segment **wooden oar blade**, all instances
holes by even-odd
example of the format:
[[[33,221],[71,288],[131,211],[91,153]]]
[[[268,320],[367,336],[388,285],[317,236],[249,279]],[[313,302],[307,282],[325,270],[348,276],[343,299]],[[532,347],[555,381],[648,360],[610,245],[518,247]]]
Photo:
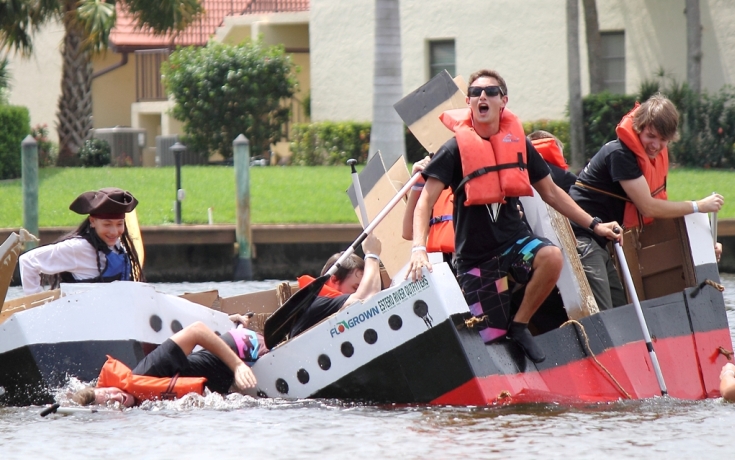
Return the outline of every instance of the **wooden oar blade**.
[[[292,296],[268,318],[264,321],[263,334],[265,339],[266,347],[270,349],[279,344],[286,336],[295,322],[318,295],[322,288],[329,279],[331,275],[327,274],[318,278],[303,288],[298,291]]]
[[[130,237],[136,250],[141,267],[144,265],[145,255],[143,242],[136,210],[133,210],[125,215],[125,223]]]

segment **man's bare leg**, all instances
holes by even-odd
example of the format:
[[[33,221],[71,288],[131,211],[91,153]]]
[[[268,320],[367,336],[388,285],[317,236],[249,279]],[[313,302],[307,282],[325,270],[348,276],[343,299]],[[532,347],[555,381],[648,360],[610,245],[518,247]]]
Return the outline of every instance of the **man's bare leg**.
[[[523,299],[518,311],[513,319],[514,321],[527,324],[538,309],[551,292],[559,278],[563,264],[563,257],[560,249],[554,246],[545,246],[538,251],[534,258],[532,275],[526,287]]]
[[[508,332],[508,336],[521,347],[529,358],[534,362],[539,363],[545,360],[545,354],[536,344],[528,328],[528,323],[533,315],[538,309],[544,300],[551,292],[559,277],[563,262],[561,251],[557,247],[547,246],[540,249],[534,258],[532,266],[533,270],[531,278],[526,286],[524,297],[518,311],[514,317]]]

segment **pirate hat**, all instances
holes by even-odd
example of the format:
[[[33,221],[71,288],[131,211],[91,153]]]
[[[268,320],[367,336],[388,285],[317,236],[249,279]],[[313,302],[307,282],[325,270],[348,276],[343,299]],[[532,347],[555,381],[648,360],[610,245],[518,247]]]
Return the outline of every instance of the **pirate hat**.
[[[91,191],[85,192],[78,196],[70,205],[69,209],[79,214],[90,214],[98,217],[115,218],[124,218],[124,214],[134,210],[138,202],[130,192],[116,188],[104,188],[97,191]]]

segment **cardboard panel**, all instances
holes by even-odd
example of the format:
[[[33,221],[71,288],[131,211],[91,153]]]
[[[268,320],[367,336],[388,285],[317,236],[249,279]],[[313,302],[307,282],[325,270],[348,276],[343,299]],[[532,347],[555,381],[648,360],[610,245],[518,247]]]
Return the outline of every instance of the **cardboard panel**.
[[[388,167],[384,164],[382,155],[378,152],[368,163],[359,175],[360,185],[365,196],[364,200],[368,217],[372,221],[383,209],[410,177],[404,157],[397,159],[394,164]],[[405,200],[401,200],[393,208],[376,228],[374,234],[380,239],[382,248],[381,255],[381,260],[388,274],[392,278],[403,266],[407,264],[410,257],[411,241],[402,239],[402,226],[403,218],[406,208]],[[358,220],[362,220],[354,188],[352,184],[347,191],[356,213]]]
[[[545,203],[537,193],[531,197],[520,197],[526,218],[534,234],[545,237],[561,249],[564,256],[564,262],[560,276],[556,284],[562,298],[569,319],[579,319],[598,312],[599,310],[587,280],[576,250],[576,239],[573,234],[571,227],[567,219]]]
[[[439,115],[447,110],[467,107],[466,97],[458,85],[464,85],[463,79],[458,76],[454,81],[446,70],[434,77],[428,82],[406,96],[394,105],[395,109],[417,139],[428,152],[434,153],[448,140],[454,135],[439,119]]]

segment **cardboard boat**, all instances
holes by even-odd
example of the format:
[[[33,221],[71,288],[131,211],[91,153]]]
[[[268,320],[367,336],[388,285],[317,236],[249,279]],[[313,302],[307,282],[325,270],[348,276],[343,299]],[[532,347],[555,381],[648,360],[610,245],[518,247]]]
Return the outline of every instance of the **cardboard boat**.
[[[539,199],[524,199],[524,207],[535,233],[555,239],[565,254],[566,264],[558,286],[565,309],[561,315],[536,315],[537,330],[547,330],[535,337],[547,356],[544,362],[534,365],[515,344],[505,340],[485,345],[473,327],[474,321],[453,274],[445,263],[436,264],[432,274],[425,270],[421,281],[407,281],[383,291],[364,304],[358,303],[321,322],[304,333],[276,347],[253,366],[262,396],[285,398],[335,398],[381,403],[476,405],[530,402],[599,402],[662,395],[633,304],[599,312],[579,267],[574,247],[570,230],[555,224],[556,219]],[[719,370],[732,356],[732,345],[707,216],[696,214],[673,220],[658,220],[640,232],[627,232],[624,249],[669,395],[684,399],[699,399],[718,396]]]

